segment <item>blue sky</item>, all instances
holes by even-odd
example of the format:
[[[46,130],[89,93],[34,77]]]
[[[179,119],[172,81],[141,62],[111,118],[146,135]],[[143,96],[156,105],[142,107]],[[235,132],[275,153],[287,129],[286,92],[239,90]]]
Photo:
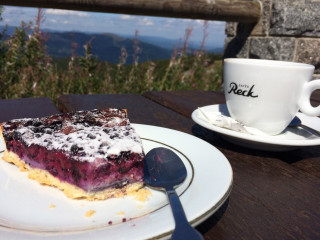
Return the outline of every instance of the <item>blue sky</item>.
[[[122,14],[95,13],[93,12],[75,11],[55,9],[44,9],[45,18],[42,24],[42,29],[47,29],[61,31],[75,31],[99,33],[106,32],[122,35],[134,35],[135,31],[139,30],[139,35],[164,37],[170,39],[178,40],[184,37],[185,31],[188,27],[192,27],[191,41],[200,42],[203,36],[203,20],[183,19],[128,15]],[[19,26],[21,21],[28,22],[34,22],[37,14],[37,8],[28,8],[4,6],[4,11],[2,15],[3,20],[0,24],[6,24],[10,26]],[[209,21],[208,28],[208,32],[207,45],[223,46],[223,44],[225,37],[225,22],[217,21]]]

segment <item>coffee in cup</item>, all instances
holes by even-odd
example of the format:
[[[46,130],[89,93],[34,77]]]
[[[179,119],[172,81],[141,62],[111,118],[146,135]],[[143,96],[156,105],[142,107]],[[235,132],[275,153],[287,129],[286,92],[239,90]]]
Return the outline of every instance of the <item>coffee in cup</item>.
[[[275,135],[280,133],[288,126],[299,110],[309,116],[320,116],[320,106],[316,107],[312,107],[310,101],[310,97],[313,91],[320,88],[320,80],[315,80],[311,81],[315,66],[302,63],[279,61],[255,59],[230,58],[224,60],[224,90],[226,99],[226,103],[231,117],[248,127],[253,127],[271,135]]]

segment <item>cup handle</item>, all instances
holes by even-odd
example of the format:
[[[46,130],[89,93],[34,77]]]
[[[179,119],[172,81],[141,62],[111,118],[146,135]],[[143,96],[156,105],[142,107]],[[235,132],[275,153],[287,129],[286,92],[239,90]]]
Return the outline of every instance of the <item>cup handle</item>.
[[[316,116],[320,116],[320,105],[316,107],[311,106],[310,99],[312,92],[318,89],[320,89],[320,79],[316,80],[314,80],[309,82],[304,85],[300,99],[298,104],[300,108],[300,109],[304,114],[315,117]]]

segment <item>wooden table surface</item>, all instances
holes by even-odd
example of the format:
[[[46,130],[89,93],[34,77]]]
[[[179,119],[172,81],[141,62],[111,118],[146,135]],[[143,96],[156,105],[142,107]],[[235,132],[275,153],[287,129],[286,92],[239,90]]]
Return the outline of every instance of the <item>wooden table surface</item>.
[[[289,152],[267,152],[241,147],[224,140],[219,134],[208,130],[194,123],[191,119],[190,115],[193,110],[200,106],[225,103],[224,93],[218,92],[190,91],[179,91],[177,92],[148,92],[143,95],[130,94],[112,95],[64,95],[59,100],[58,109],[63,112],[99,108],[114,107],[127,109],[131,122],[165,127],[182,131],[200,138],[208,142],[217,148],[225,155],[231,164],[233,171],[233,187],[229,198],[223,206],[212,216],[197,227],[206,239],[320,239],[320,146],[304,147]],[[4,109],[4,105],[11,104],[12,108],[1,111],[1,121],[8,120],[14,116],[14,112],[20,113],[18,117],[54,114],[58,111],[50,101],[45,104],[47,108],[43,106],[43,99],[21,99],[20,105],[0,100],[0,109]],[[313,104],[320,103],[320,96],[312,97]],[[29,101],[33,101],[27,112],[21,108],[27,105]],[[208,187],[212,184],[219,183],[208,183]]]

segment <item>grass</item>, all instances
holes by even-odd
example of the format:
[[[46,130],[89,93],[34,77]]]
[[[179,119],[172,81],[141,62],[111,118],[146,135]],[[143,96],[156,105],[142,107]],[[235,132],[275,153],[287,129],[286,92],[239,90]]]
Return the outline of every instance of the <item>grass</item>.
[[[35,24],[22,22],[20,27],[16,29],[14,34],[8,38],[4,39],[1,33],[0,52],[0,98],[19,98],[41,96],[46,96],[56,102],[59,96],[64,94],[139,93],[153,90],[157,91],[188,90],[196,89],[209,90],[221,90],[222,78],[222,55],[209,54],[204,50],[207,33],[207,23],[205,23],[203,40],[199,49],[191,54],[187,54],[189,50],[187,45],[193,29],[187,29],[182,46],[177,45],[172,54],[171,59],[138,63],[139,50],[138,31],[135,36],[135,52],[132,65],[125,64],[128,56],[126,49],[122,48],[119,64],[113,64],[100,61],[91,54],[91,42],[89,41],[84,48],[84,57],[75,57],[73,53],[68,59],[54,59],[47,54],[45,44],[48,36],[39,29],[44,15],[39,8]]]

